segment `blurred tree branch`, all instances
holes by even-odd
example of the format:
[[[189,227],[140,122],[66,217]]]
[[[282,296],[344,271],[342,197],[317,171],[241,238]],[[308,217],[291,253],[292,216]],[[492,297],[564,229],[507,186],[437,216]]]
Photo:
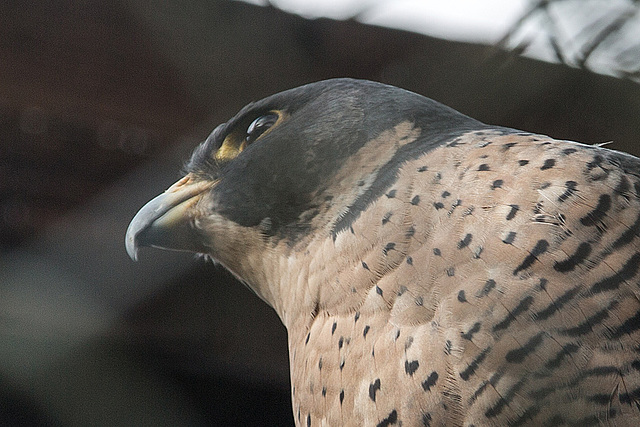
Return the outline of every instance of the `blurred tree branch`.
[[[520,54],[539,56],[571,66],[633,80],[640,83],[640,1],[636,0],[531,0],[529,7],[511,27],[497,44],[500,48]]]

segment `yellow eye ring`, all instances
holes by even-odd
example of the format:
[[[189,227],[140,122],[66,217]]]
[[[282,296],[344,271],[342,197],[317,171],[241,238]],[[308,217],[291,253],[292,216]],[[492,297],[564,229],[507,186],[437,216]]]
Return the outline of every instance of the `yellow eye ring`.
[[[220,162],[232,160],[250,144],[268,132],[282,121],[285,115],[280,110],[271,110],[255,118],[245,130],[240,126],[230,132],[225,138],[220,148],[216,151],[214,156],[215,160]],[[243,119],[240,123],[247,123]]]

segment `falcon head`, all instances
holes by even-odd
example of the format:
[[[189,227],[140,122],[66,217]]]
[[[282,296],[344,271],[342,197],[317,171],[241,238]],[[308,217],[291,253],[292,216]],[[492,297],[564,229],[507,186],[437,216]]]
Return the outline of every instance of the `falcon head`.
[[[349,79],[333,79],[310,84],[280,93],[248,105],[226,123],[219,125],[195,151],[186,166],[184,177],[144,206],[130,223],[126,236],[126,250],[135,261],[140,246],[189,251],[205,254],[225,266],[273,306],[278,304],[271,283],[276,282],[292,258],[315,256],[306,248],[315,238],[333,242],[340,233],[348,232],[352,222],[392,185],[403,162],[421,155],[467,130],[481,128],[482,124],[434,101],[411,92],[379,83]]]

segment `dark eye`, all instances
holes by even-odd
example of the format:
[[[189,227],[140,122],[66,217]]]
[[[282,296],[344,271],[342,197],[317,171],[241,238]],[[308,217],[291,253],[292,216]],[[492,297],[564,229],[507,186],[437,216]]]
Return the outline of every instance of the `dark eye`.
[[[274,113],[270,113],[261,116],[255,119],[249,126],[247,130],[246,140],[247,144],[251,143],[261,136],[261,135],[277,122],[279,116]]]

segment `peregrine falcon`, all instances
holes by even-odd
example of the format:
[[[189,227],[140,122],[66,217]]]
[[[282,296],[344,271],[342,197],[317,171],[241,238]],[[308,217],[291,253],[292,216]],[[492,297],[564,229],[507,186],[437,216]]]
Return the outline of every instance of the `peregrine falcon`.
[[[247,105],[232,119],[216,128],[191,156],[183,178],[143,207],[132,220],[126,235],[126,250],[134,260],[141,245],[201,253],[223,265],[274,309],[288,330],[294,420],[299,425],[407,426],[640,425],[640,159],[620,152],[482,123],[418,94],[375,82],[335,78],[295,88]]]

